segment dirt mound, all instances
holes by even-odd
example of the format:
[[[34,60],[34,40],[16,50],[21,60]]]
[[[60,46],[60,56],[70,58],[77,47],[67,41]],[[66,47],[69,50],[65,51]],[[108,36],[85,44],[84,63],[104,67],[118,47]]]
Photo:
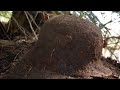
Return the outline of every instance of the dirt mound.
[[[120,77],[120,65],[116,61],[109,58],[101,58],[101,56],[103,44],[102,36],[100,30],[97,26],[90,22],[86,20],[73,16],[68,16],[60,15],[62,16],[53,17],[46,21],[42,28],[40,32],[38,41],[35,43],[21,42],[16,45],[12,45],[11,47],[0,47],[1,52],[0,53],[0,79],[82,79],[80,78],[85,79],[89,78],[94,79],[119,79]],[[25,53],[25,58],[24,56]]]
[[[90,62],[98,61],[101,57],[103,44],[103,40],[101,32],[99,28],[88,20],[81,19],[78,17],[67,15],[61,15],[59,16],[53,17],[46,21],[41,30],[39,34],[39,38],[35,46],[29,52],[26,56],[25,58],[33,63],[32,64],[32,65],[40,69],[44,69],[53,71],[61,73],[61,74],[70,75],[75,71],[79,69],[81,69],[88,65],[89,65]],[[108,70],[106,69],[105,69],[106,71]]]

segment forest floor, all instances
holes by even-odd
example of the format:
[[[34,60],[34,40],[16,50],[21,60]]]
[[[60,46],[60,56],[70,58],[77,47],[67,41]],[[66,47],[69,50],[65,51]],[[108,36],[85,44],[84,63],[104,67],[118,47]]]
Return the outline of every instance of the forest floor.
[[[20,40],[14,45],[4,46],[0,46],[0,79],[19,79],[22,77],[18,77],[13,74],[14,73],[10,74],[12,72],[16,72],[16,73],[18,72],[18,74],[22,75],[20,71],[19,73],[19,68],[17,72],[16,70],[12,71],[11,70],[12,67],[17,66],[15,64],[21,61],[24,55],[34,44],[34,42],[28,41]],[[117,63],[117,61],[110,58],[106,58],[102,57],[101,60],[104,65],[105,66],[109,68],[112,72],[113,74],[111,76],[103,77],[92,77],[92,79],[119,79],[120,77],[120,63]],[[73,78],[74,80],[74,77],[68,77],[60,75],[59,76],[59,78],[58,77],[57,75],[56,75],[49,77],[53,79],[56,78],[57,80],[57,78],[59,79],[68,79],[71,78],[69,79]],[[20,66],[21,69],[24,66]],[[31,69],[27,69],[27,73],[29,70]],[[46,72],[44,73],[48,73],[50,72]],[[32,78],[33,77],[29,78],[32,79]],[[22,64],[25,62],[21,63]],[[8,76],[9,73],[9,78]],[[25,76],[24,78],[26,79]],[[13,76],[10,76],[11,75]],[[45,76],[44,77],[45,79]]]

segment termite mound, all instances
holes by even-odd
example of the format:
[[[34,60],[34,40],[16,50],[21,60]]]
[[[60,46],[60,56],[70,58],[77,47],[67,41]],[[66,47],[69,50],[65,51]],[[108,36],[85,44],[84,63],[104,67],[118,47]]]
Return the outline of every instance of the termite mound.
[[[41,70],[43,70],[47,69],[53,71],[58,72],[62,74],[70,75],[74,72],[72,71],[77,71],[78,69],[82,69],[81,70],[88,65],[97,67],[96,66],[95,62],[99,63],[101,57],[103,44],[103,40],[102,35],[100,30],[96,25],[89,21],[84,19],[81,19],[78,17],[73,16],[69,15],[58,15],[47,20],[42,27],[40,32],[39,35],[38,40],[33,48],[29,51],[25,57],[32,65]],[[92,65],[89,63],[94,62],[94,66],[92,63]]]

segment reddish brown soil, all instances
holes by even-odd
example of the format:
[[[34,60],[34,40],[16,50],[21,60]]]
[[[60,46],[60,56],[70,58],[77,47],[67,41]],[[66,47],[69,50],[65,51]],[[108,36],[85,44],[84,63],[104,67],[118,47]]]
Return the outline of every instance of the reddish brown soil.
[[[1,47],[0,50],[1,48],[0,57],[0,78],[3,79],[26,79],[25,74],[26,76],[26,72],[29,72],[30,68],[30,65],[28,68],[24,68],[27,67],[27,66],[24,61],[21,61],[21,60],[26,52],[32,47],[34,43],[22,42],[13,46]],[[109,76],[106,76],[102,77],[98,75],[94,76],[94,75],[90,77],[86,77],[70,76],[72,77],[63,75],[60,74],[57,74],[53,72],[47,71],[41,71],[41,72],[37,70],[31,70],[31,73],[33,73],[27,76],[30,76],[26,78],[31,79],[35,79],[33,78],[40,79],[45,79],[49,78],[54,79],[74,79],[85,78],[102,79],[119,79],[120,73],[120,64],[116,62],[117,61],[110,58],[106,58],[102,57],[101,60],[104,66],[109,68],[112,72],[113,74]]]
[[[79,79],[83,78],[82,79],[86,78],[95,79],[119,79],[120,73],[120,64],[115,61],[117,60],[113,60],[110,58],[106,58],[102,57],[101,60],[104,66],[109,68],[112,72],[113,74],[109,76],[106,76],[102,77],[98,75],[89,77],[85,77],[71,76],[67,76],[59,74],[54,72],[46,71],[40,71],[36,69],[32,69],[31,71],[31,66],[27,66],[24,61],[24,59],[22,62],[22,59],[24,55],[34,44],[35,43],[23,42],[22,42],[13,46],[1,47],[0,48],[0,77],[2,79],[36,79],[34,78],[39,79]],[[31,73],[33,74],[29,74],[29,72]]]

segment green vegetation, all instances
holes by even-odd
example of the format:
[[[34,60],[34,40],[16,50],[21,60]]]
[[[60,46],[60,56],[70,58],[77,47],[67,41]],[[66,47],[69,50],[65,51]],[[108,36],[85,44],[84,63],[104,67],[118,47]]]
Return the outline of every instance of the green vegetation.
[[[0,21],[3,22],[8,22],[12,15],[12,11],[0,11]]]

